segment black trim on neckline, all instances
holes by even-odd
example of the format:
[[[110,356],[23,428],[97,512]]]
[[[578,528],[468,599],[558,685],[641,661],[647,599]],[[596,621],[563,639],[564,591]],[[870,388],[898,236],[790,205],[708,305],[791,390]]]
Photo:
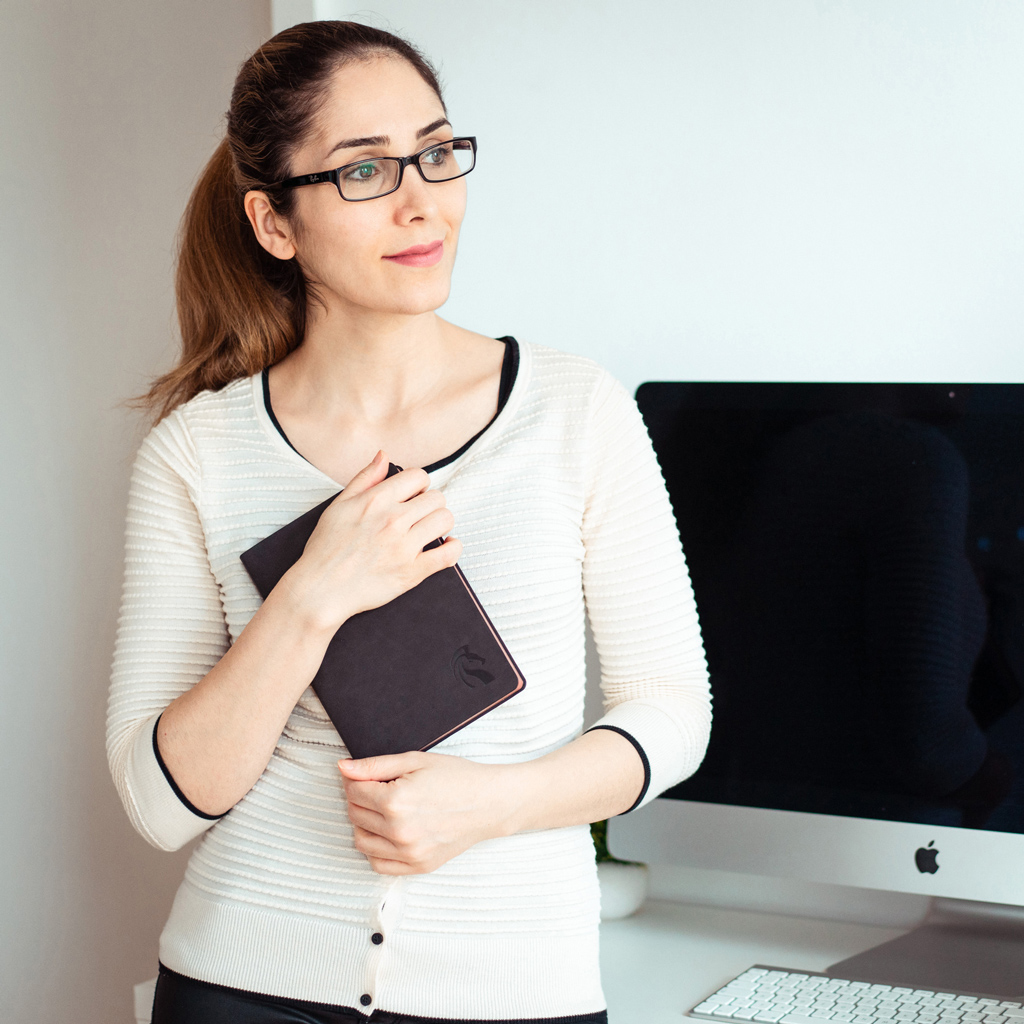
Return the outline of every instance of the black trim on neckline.
[[[190,812],[203,819],[213,821],[223,818],[228,812],[217,815],[205,813],[194,806],[183,793],[174,779],[166,765],[160,753],[157,736],[157,730],[162,713],[154,725],[152,736],[152,744],[155,757],[163,775],[177,797]]]
[[[619,734],[625,738],[633,745],[640,757],[644,768],[644,782],[641,790],[634,803],[620,814],[627,814],[636,808],[643,800],[649,788],[651,777],[650,763],[645,751],[637,739],[623,729],[612,725],[596,725],[585,731],[588,732],[600,729],[612,731]]]
[[[489,422],[454,453],[423,468],[428,473],[447,466],[463,455],[491,426],[506,404],[518,372],[519,360],[518,342],[510,335],[498,339],[506,345],[502,366],[499,387],[497,410]]]
[[[270,396],[269,381],[269,367],[265,367],[262,372],[262,384],[263,398],[266,411],[272,423],[280,435],[293,451],[308,462],[295,447],[287,436],[277,418],[273,410]]]
[[[504,336],[498,339],[505,344],[499,387],[497,410],[489,422],[454,453],[423,468],[429,473],[449,465],[463,455],[490,427],[506,405],[518,374],[519,364],[519,348],[516,339],[511,336]],[[294,452],[308,462],[286,435],[272,408],[269,385],[269,366],[262,371],[262,389],[264,405],[269,418],[279,434]]]

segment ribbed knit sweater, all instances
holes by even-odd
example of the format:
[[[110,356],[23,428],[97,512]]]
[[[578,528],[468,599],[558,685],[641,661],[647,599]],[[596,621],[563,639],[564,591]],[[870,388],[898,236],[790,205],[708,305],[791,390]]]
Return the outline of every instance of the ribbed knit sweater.
[[[290,447],[269,419],[258,375],[194,397],[155,427],[140,448],[132,476],[127,523],[125,579],[109,702],[107,748],[114,781],[133,826],[155,847],[174,850],[200,835],[160,940],[160,961],[188,977],[246,990],[360,1009],[477,1020],[516,1020],[590,1013],[604,1008],[598,965],[599,896],[593,847],[587,826],[531,831],[480,843],[429,874],[394,878],[376,874],[354,844],[337,762],[347,751],[311,688],[301,696],[260,779],[225,817],[197,815],[176,793],[154,750],[154,726],[164,707],[203,677],[240,634],[261,603],[239,553],[340,489]],[[523,762],[559,748],[581,734],[584,703],[584,621],[588,615],[599,654],[605,725],[625,733],[642,752],[648,779],[639,806],[693,772],[704,754],[710,726],[710,698],[696,612],[673,514],[644,425],[630,396],[606,372],[587,359],[523,343],[518,374],[506,404],[487,430],[456,460],[431,473],[431,486],[443,490],[463,545],[462,568],[526,678],[525,690],[433,749],[489,764]]]

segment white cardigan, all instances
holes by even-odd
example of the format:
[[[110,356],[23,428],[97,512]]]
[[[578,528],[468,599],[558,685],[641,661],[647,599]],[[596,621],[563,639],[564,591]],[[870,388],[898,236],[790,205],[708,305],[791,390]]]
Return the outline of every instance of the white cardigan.
[[[482,842],[430,874],[397,879],[376,874],[355,848],[336,761],[347,753],[311,688],[299,700],[260,779],[225,817],[202,817],[177,796],[154,753],[154,724],[166,705],[204,676],[253,616],[261,600],[239,559],[240,553],[340,488],[290,448],[270,420],[257,375],[196,396],[155,427],[140,447],[132,478],[127,524],[125,579],[109,702],[107,748],[112,775],[131,822],[151,844],[170,851],[200,836],[159,943],[162,963],[189,977],[259,993],[432,1017],[515,1020],[589,1013],[604,1008],[598,965],[599,896],[588,826],[535,831]],[[487,763],[521,762],[553,751],[580,735],[584,702],[584,618],[589,615],[600,659],[606,725],[628,734],[646,761],[644,803],[693,772],[701,762],[710,729],[710,697],[697,617],[672,510],[641,417],[625,390],[590,360],[523,343],[518,374],[506,405],[483,435],[459,458],[431,474],[431,485],[443,490],[465,549],[460,564],[527,680],[524,691],[433,749]]]

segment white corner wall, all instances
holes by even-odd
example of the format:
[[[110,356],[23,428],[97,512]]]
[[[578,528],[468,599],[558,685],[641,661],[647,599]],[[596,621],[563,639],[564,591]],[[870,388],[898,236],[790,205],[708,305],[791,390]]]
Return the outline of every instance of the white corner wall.
[[[481,137],[481,165],[471,180],[471,207],[448,316],[468,326],[592,354],[631,387],[649,377],[1021,380],[1024,354],[1024,5],[1015,0],[638,0],[619,5],[600,0],[379,0],[361,8],[335,0],[274,2],[274,28],[306,18],[352,16],[404,32],[440,64],[456,128]],[[0,530],[0,1019],[11,1024],[128,1024],[131,986],[154,972],[156,939],[185,860],[151,850],[129,829],[108,778],[103,750],[104,705],[118,595],[128,466],[138,439],[138,421],[118,406],[173,357],[172,238],[191,183],[215,144],[237,64],[271,31],[267,0],[94,0],[79,4],[9,3],[0,8],[0,183],[5,204],[0,243],[0,349],[2,356]]]
[[[108,776],[103,740],[106,693],[119,591],[128,470],[138,439],[138,419],[119,406],[172,358],[172,240],[192,180],[216,144],[237,64],[270,33],[267,0],[92,1],[85,3],[14,2],[0,5],[0,350],[2,354],[0,531],[0,1019],[6,1024],[131,1024],[131,986],[155,973],[158,935],[184,867],[183,855],[158,854],[130,829]]]
[[[420,46],[440,66],[456,131],[479,136],[480,149],[448,317],[489,334],[507,334],[594,355],[631,388],[644,379],[1020,380],[1024,376],[1024,4],[1017,0],[539,0],[487,4],[474,0],[275,0],[275,28],[312,17],[352,18],[395,30]]]

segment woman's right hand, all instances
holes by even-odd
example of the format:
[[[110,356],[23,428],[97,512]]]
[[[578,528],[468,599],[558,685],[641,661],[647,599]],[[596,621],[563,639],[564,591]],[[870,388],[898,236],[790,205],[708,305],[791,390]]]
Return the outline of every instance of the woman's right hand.
[[[387,479],[389,461],[381,450],[370,464],[360,471],[323,513],[300,558],[278,583],[315,630],[331,635],[352,615],[386,604],[441,569],[453,566],[461,555],[462,542],[451,536],[441,545],[424,552],[425,545],[447,534],[455,522],[440,491],[429,488],[429,475],[421,469],[407,469]]]

